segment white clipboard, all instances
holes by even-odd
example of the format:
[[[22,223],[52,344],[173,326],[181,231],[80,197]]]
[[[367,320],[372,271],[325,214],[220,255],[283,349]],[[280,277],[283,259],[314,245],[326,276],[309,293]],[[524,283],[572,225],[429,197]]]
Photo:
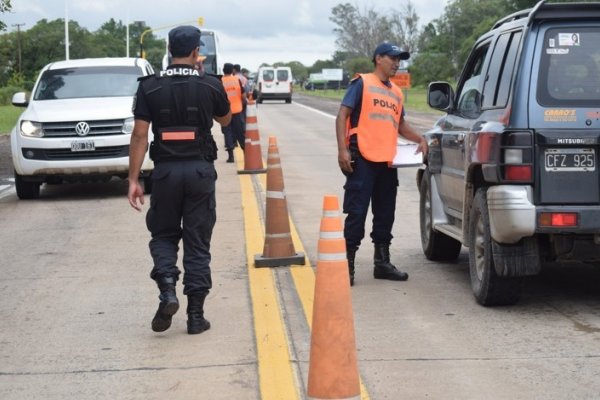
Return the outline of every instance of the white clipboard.
[[[422,153],[414,154],[418,147],[418,145],[413,143],[408,143],[398,142],[395,156],[393,160],[389,165],[390,167],[397,168],[412,167],[419,166],[423,164],[423,157]]]

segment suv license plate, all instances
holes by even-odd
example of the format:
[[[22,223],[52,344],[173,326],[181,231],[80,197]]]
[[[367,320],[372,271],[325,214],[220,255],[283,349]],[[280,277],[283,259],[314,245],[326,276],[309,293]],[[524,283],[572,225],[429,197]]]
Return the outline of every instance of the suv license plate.
[[[71,142],[71,152],[90,151],[94,151],[95,149],[95,142],[93,141],[75,141]]]
[[[583,148],[569,149],[562,148],[560,149],[546,149],[545,154],[545,170],[551,172],[576,171],[595,171],[595,149],[589,148]]]

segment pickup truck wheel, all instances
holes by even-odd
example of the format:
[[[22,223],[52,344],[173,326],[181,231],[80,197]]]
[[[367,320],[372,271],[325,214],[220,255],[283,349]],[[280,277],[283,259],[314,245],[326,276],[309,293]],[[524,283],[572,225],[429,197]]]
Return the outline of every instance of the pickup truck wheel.
[[[478,303],[485,306],[510,305],[516,303],[519,299],[521,292],[523,277],[507,278],[499,277],[495,271],[494,260],[492,252],[492,240],[490,232],[490,224],[487,203],[486,188],[477,190],[470,212],[470,222],[468,239],[469,247],[469,266],[472,290]]]
[[[462,244],[459,241],[433,229],[432,205],[431,194],[431,174],[426,170],[421,180],[420,187],[420,220],[421,242],[423,251],[427,259],[435,261],[447,261],[454,260],[459,256]]]
[[[14,173],[15,181],[15,185],[17,196],[21,199],[27,200],[28,199],[35,199],[39,197],[40,193],[40,189],[41,183],[39,182],[34,182],[24,181],[22,176],[16,173],[16,170]]]

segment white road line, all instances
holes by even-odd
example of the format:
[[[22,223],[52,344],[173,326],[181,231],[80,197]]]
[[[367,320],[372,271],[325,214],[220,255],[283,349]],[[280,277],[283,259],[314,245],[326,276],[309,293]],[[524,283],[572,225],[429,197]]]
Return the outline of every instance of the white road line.
[[[0,185],[0,199],[1,199],[8,196],[13,194],[16,193],[13,185]]]
[[[291,104],[294,104],[298,106],[314,112],[321,115],[334,119],[337,117],[335,116],[316,109],[299,103],[295,101]]]

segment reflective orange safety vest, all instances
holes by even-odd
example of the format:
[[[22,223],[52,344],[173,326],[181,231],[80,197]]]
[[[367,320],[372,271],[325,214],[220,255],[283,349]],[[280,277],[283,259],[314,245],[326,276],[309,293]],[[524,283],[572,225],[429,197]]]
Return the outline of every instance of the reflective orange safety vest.
[[[403,95],[401,89],[392,83],[390,87],[386,86],[374,73],[360,75],[363,81],[362,105],[357,127],[349,128],[348,135],[357,134],[360,153],[365,159],[375,162],[389,162],[393,160],[396,153],[397,139],[403,104]]]
[[[227,94],[232,114],[236,114],[242,112],[243,107],[242,100],[242,94],[239,77],[229,75],[229,76],[222,76],[222,82]]]

